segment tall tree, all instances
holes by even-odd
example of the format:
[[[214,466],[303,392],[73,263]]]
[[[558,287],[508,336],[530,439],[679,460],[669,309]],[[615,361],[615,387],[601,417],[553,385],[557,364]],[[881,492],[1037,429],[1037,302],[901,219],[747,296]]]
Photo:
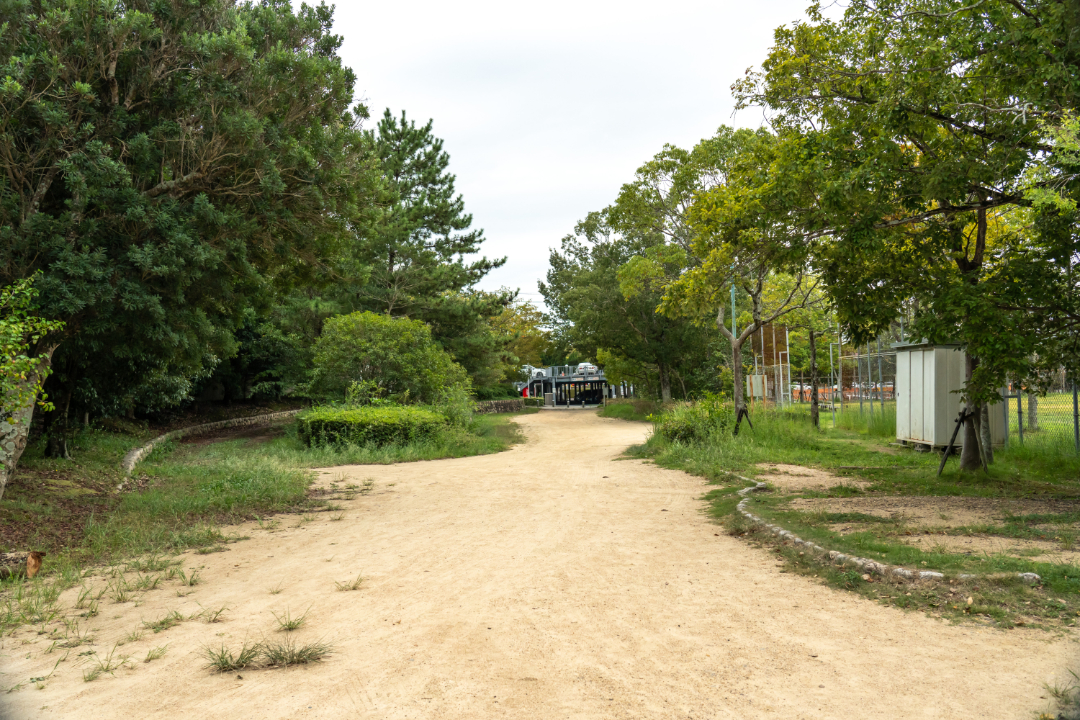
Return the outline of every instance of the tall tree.
[[[375,178],[371,153],[359,124],[366,110],[352,107],[354,76],[336,56],[341,40],[329,32],[333,13],[324,5],[294,9],[284,0],[240,4],[219,0],[171,4],[140,0],[119,4],[102,0],[0,0],[2,67],[0,86],[0,282],[9,283],[41,271],[39,304],[44,317],[65,321],[64,329],[40,340],[33,352],[44,355],[55,346],[50,387],[61,421],[74,393],[131,402],[134,389],[177,385],[163,379],[196,377],[236,347],[231,334],[249,305],[267,302],[274,292],[308,276],[331,253]]]
[[[996,214],[1032,205],[1031,191],[1049,188],[1075,196],[1077,181],[1062,174],[1029,183],[1029,169],[1055,151],[1036,121],[1062,117],[1080,98],[1080,6],[1071,1],[963,2],[956,0],[888,0],[851,3],[840,22],[823,18],[817,5],[811,8],[809,22],[776,31],[776,44],[759,72],[751,72],[734,86],[741,105],[763,105],[780,134],[798,136],[806,152],[790,156],[783,176],[815,182],[819,189],[791,206],[792,220],[815,245],[816,261],[840,317],[858,342],[886,328],[906,301],[919,300],[914,331],[932,340],[961,341],[969,357],[966,393],[970,418],[979,418],[979,405],[994,398],[1006,375],[1024,378],[1034,376],[1040,346],[1060,335],[1054,325],[1031,322],[1032,315],[1059,316],[1076,310],[1076,286],[1068,287],[1064,279],[1076,246],[1075,219],[1055,208],[995,248],[988,242]],[[976,420],[968,419],[961,468],[980,468]]]
[[[647,289],[627,297],[620,290],[619,271],[628,261],[662,240],[655,235],[623,235],[613,232],[607,220],[609,212],[592,213],[575,227],[575,233],[564,238],[560,249],[551,251],[547,281],[539,286],[554,319],[565,327],[576,348],[595,358],[601,349],[610,357],[647,369],[643,384],[654,386],[662,401],[671,401],[675,386],[685,398],[690,390],[685,383],[688,374],[706,362],[710,351],[708,333],[698,326],[656,313],[659,294]]]
[[[434,136],[432,120],[419,127],[403,111],[399,119],[386,110],[372,139],[393,199],[368,236],[359,238],[352,256],[367,272],[349,288],[354,307],[422,320],[431,324],[434,336],[470,373],[476,386],[491,382],[491,368],[499,363],[501,350],[487,322],[513,301],[513,293],[480,293],[474,287],[490,271],[502,266],[506,259],[468,259],[479,252],[484,239],[482,230],[472,227],[473,217],[464,211],[464,200],[455,190],[455,176],[449,172],[450,155],[443,149],[443,140]]]
[[[703,141],[690,152],[665,152],[639,171],[639,186],[656,189],[649,193],[655,199],[639,204],[643,207],[676,207],[678,212],[653,214],[673,229],[662,234],[665,240],[632,259],[620,273],[623,290],[628,297],[648,287],[661,289],[658,311],[673,317],[685,317],[698,322],[714,317],[718,332],[728,341],[732,353],[733,397],[736,408],[736,432],[747,411],[743,381],[743,346],[760,328],[804,307],[813,298],[816,279],[806,273],[806,251],[787,222],[788,197],[777,198],[773,192],[778,174],[773,166],[784,145],[766,131],[733,130],[722,126],[714,137]],[[738,313],[740,300],[745,312],[733,331],[729,317]],[[672,179],[658,181],[647,180],[659,169]]]

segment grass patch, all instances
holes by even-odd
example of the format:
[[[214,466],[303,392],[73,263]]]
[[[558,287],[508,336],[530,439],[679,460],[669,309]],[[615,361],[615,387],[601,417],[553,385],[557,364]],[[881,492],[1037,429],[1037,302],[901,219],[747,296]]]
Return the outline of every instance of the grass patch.
[[[179,569],[173,554],[188,550],[214,552],[239,539],[225,534],[225,525],[282,513],[302,513],[301,523],[313,520],[312,510],[342,511],[311,489],[311,468],[347,464],[382,464],[488,454],[505,450],[525,438],[511,417],[539,411],[531,409],[516,413],[475,416],[467,428],[448,426],[429,438],[404,445],[305,448],[292,424],[267,428],[255,441],[241,433],[227,434],[219,442],[202,436],[194,442],[172,442],[161,445],[138,467],[126,493],[114,492],[123,479],[118,466],[124,454],[169,428],[147,428],[135,423],[114,423],[111,429],[83,429],[70,442],[73,460],[44,459],[42,442],[33,443],[0,501],[0,552],[34,549],[48,552],[45,568],[32,583],[15,577],[0,582],[0,634],[21,625],[50,623],[60,613],[54,602],[60,591],[81,581],[83,566],[124,561],[124,574],[114,574],[108,586],[94,598],[86,588],[77,603],[84,617],[95,617],[103,594],[108,594],[108,602],[128,602],[166,580],[178,579],[186,589],[198,583],[198,572]],[[371,491],[370,484],[355,489],[360,495]],[[194,418],[180,424],[195,424],[203,419]]]
[[[634,399],[620,399],[618,400],[610,400],[597,412],[600,417],[637,421],[649,421],[650,416],[661,411],[661,404],[652,400]]]
[[[806,415],[796,410],[755,413],[753,430],[744,425],[738,438],[725,433],[703,444],[672,443],[657,434],[628,453],[708,478],[715,488],[706,495],[711,515],[736,533],[775,551],[788,571],[815,576],[832,586],[859,592],[886,604],[1011,627],[1023,624],[1049,627],[1075,626],[1080,610],[1080,570],[1071,564],[1033,561],[1034,552],[968,554],[949,550],[943,543],[917,547],[902,541],[907,535],[962,535],[985,534],[1022,539],[1054,540],[1065,551],[1075,546],[1077,513],[1062,512],[1004,515],[1001,521],[956,527],[914,526],[902,517],[885,518],[860,512],[827,512],[794,509],[789,503],[798,498],[886,498],[894,506],[898,496],[978,498],[984,500],[1073,501],[1080,497],[1080,460],[1071,449],[1055,445],[1015,447],[997,451],[989,473],[960,474],[957,460],[950,460],[941,478],[936,476],[940,455],[892,447],[887,423],[849,422],[819,431],[812,428]],[[777,544],[773,536],[754,529],[736,511],[737,491],[746,485],[729,475],[731,471],[754,478],[759,472],[758,463],[783,463],[815,467],[868,484],[862,489],[849,487],[751,494],[752,512],[828,549],[913,569],[929,569],[946,573],[951,579],[941,583],[911,583],[902,579],[869,582],[849,568],[835,568],[794,548]],[[1043,578],[1039,586],[1029,586],[1015,576],[1032,571]],[[958,574],[976,574],[975,580],[956,580]],[[835,530],[837,525],[849,525],[847,533]]]

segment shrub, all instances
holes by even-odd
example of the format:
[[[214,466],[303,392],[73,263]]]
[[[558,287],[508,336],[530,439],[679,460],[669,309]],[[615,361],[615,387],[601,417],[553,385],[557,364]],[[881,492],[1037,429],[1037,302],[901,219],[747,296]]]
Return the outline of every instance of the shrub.
[[[432,338],[430,328],[423,322],[406,318],[394,318],[369,312],[356,312],[328,319],[316,344],[314,360],[315,371],[310,389],[313,395],[333,400],[344,400],[348,391],[357,382],[368,393],[403,402],[433,403],[437,401],[447,388],[462,387],[468,392],[469,384],[466,372]]]
[[[320,407],[307,412],[298,417],[298,438],[308,446],[331,445],[366,445],[383,446],[393,444],[404,444],[430,438],[447,425],[447,418],[441,414],[420,408],[399,406],[383,407],[368,406],[352,408]]]
[[[732,430],[734,423],[734,408],[732,403],[724,401],[717,396],[709,395],[705,399],[692,403],[679,404],[658,417],[653,418],[657,434],[672,442],[687,444],[704,442],[719,433]]]

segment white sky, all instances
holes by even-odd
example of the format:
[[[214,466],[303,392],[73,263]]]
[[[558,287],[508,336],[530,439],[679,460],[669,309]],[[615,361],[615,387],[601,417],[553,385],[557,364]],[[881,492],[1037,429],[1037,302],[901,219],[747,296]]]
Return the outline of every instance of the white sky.
[[[507,2],[417,0],[379,3],[338,2],[334,30],[345,39],[340,54],[357,75],[357,91],[372,111],[371,128],[387,106],[397,115],[403,108],[419,125],[433,117],[435,135],[444,139],[466,208],[487,237],[483,253],[489,257],[509,256],[507,264],[482,281],[482,288],[519,287],[524,298],[541,302],[536,283],[546,274],[548,254],[585,214],[610,204],[634,170],[668,143],[688,148],[723,124],[754,127],[761,123],[761,111],[747,110],[732,118],[731,83],[765,59],[775,27],[803,18],[810,0],[621,2],[586,0],[527,5]]]

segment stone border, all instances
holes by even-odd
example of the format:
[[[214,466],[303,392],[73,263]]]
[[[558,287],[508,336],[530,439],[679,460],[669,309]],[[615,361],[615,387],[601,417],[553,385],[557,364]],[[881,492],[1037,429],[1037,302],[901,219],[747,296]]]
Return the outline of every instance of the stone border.
[[[746,505],[749,501],[748,494],[765,489],[766,483],[753,480],[728,472],[729,476],[754,484],[737,492],[743,499],[737,504],[737,510],[750,521],[766,528],[783,543],[790,543],[795,546],[801,546],[823,555],[827,555],[829,561],[839,565],[850,563],[865,573],[881,575],[892,574],[905,579],[914,580],[920,579],[941,580],[945,578],[945,574],[937,571],[921,570],[911,570],[901,567],[893,567],[868,559],[844,554],[834,550],[829,551],[816,544],[806,541],[777,525],[769,523],[747,510]],[[1041,577],[1035,573],[1017,573],[1018,577],[1025,582],[1035,584],[1041,581]],[[973,579],[978,576],[971,574],[959,574],[957,579]]]
[[[121,462],[121,466],[124,476],[124,481],[117,486],[117,492],[121,491],[138,463],[142,461],[156,446],[164,442],[189,436],[209,433],[221,429],[236,427],[250,427],[270,424],[276,420],[293,416],[305,410],[301,409],[284,411],[260,415],[234,418],[182,428],[169,432],[155,438],[145,445],[134,449],[127,453]]]

